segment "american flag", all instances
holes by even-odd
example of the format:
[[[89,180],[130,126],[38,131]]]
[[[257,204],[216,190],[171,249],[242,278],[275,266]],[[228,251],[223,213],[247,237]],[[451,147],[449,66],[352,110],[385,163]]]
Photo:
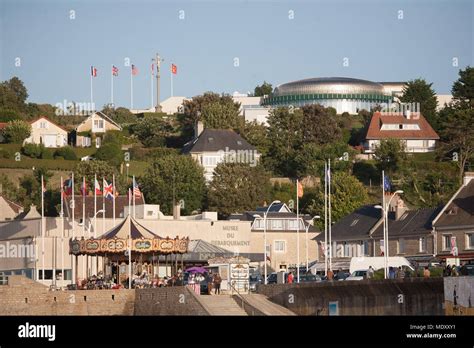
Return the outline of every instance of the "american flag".
[[[133,194],[136,198],[140,198],[141,196],[141,192],[139,188],[138,184],[135,179],[134,177],[133,179]]]
[[[115,66],[113,64],[112,68],[112,72],[113,76],[118,76],[118,73],[119,69]]]
[[[135,65],[134,66],[132,63],[131,68],[132,75],[136,75],[138,74],[138,70]]]

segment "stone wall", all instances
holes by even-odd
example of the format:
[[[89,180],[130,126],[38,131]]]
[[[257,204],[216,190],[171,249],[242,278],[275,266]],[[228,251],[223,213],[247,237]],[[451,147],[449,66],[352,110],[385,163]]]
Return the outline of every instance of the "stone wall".
[[[272,301],[289,309],[299,315],[328,315],[329,302],[338,301],[339,315],[444,315],[443,305],[444,299],[443,282],[441,278],[435,279],[409,278],[407,279],[386,280],[340,281],[316,283],[260,285],[257,292],[266,296]]]
[[[0,315],[29,315],[33,316],[40,315],[133,315],[134,309],[135,291],[123,289],[119,290],[88,290],[66,291],[51,291],[45,286],[22,276],[9,276],[7,285],[0,286]]]
[[[134,315],[209,315],[196,298],[197,295],[186,287],[182,286],[176,287],[155,288],[147,289],[136,289],[136,300],[135,304]]]
[[[444,277],[444,290],[445,312],[446,315],[474,315],[474,277],[470,276],[465,276],[461,277]]]

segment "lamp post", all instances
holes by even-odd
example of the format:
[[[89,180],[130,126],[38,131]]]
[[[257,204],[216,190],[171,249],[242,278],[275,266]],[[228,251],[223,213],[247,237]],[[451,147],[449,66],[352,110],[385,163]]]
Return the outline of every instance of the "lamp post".
[[[316,215],[311,218],[311,219],[306,221],[308,224],[305,229],[305,235],[306,253],[306,272],[308,272],[309,268],[309,263],[308,246],[308,231],[310,226],[314,224],[314,220],[316,219],[320,219],[320,215]]]
[[[129,167],[130,165],[127,161],[126,166],[127,175],[127,179],[128,181],[129,173]]]
[[[391,196],[385,206],[381,205],[375,205],[375,208],[380,209],[382,210],[383,218],[383,227],[384,249],[384,278],[388,280],[388,255],[389,251],[388,244],[388,210],[391,202],[394,197],[398,194],[403,194],[403,190],[396,190]]]
[[[272,205],[282,203],[278,200],[274,200],[268,207],[264,215],[263,222],[264,220],[264,284],[267,284],[267,242],[266,233],[267,219],[267,215]],[[261,219],[260,215],[255,214],[254,217],[257,217]]]

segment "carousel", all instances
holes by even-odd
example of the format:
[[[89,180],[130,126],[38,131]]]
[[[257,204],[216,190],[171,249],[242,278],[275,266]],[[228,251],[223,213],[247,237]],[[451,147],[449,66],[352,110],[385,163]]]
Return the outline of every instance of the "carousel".
[[[79,256],[85,257],[87,261],[87,276],[91,275],[89,264],[95,263],[95,269],[107,279],[113,283],[131,287],[131,278],[145,274],[152,276],[159,275],[161,270],[165,269],[166,275],[176,273],[183,265],[183,254],[188,252],[189,237],[178,237],[172,238],[159,236],[141,225],[129,215],[121,223],[97,238],[79,238],[70,239],[70,248],[69,253],[75,256],[76,270]],[[162,263],[160,269],[160,260]]]

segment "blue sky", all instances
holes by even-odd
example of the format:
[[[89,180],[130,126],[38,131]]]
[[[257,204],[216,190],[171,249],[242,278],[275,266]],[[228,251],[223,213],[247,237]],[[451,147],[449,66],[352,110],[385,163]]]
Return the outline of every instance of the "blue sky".
[[[99,107],[110,101],[110,68],[113,63],[121,70],[114,83],[116,105],[130,107],[130,68],[123,67],[126,57],[139,68],[139,75],[134,78],[134,108],[150,107],[150,61],[157,50],[165,60],[162,69],[162,100],[170,95],[170,63],[178,65],[178,74],[174,79],[174,95],[193,96],[209,90],[217,92],[252,91],[255,86],[265,80],[275,85],[302,78],[332,76],[343,76],[379,81],[402,81],[421,77],[433,83],[437,93],[448,94],[459,69],[474,63],[474,9],[473,0],[415,0],[251,1],[200,1],[102,0],[66,1],[0,0],[0,81],[17,75],[25,82],[32,102],[55,104],[64,100],[82,102],[90,101],[90,65],[98,67],[98,77],[94,79],[94,100]],[[459,67],[453,67],[453,57],[458,59]],[[349,66],[343,66],[344,57],[349,58]],[[21,66],[15,66],[16,58],[21,58]],[[75,19],[70,19],[70,10],[75,11]],[[234,66],[234,58],[239,59],[239,67]]]

